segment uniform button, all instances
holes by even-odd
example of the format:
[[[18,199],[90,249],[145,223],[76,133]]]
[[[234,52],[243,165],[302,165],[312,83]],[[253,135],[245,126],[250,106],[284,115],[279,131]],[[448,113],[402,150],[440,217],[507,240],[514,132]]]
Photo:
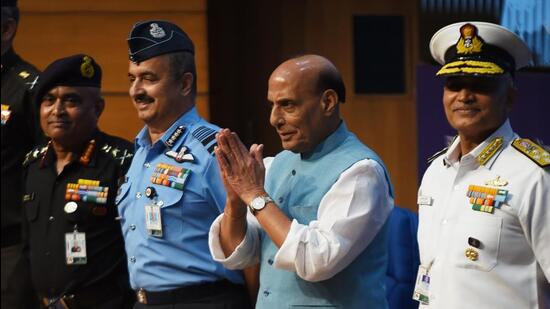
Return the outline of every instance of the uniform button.
[[[266,290],[263,292],[263,293],[265,297],[269,296],[270,292]]]
[[[271,259],[269,259],[268,262],[269,265],[272,265],[273,264],[273,260]]]
[[[149,162],[145,162],[147,163],[144,163],[144,167],[147,168],[149,168],[151,166]]]
[[[135,230],[136,229],[136,225],[135,224],[131,224],[130,227],[131,230]]]
[[[448,222],[447,218],[446,220],[445,218],[442,222],[443,225],[447,224]]]
[[[135,263],[136,261],[136,259],[133,255],[132,257],[131,255],[130,260],[131,263]]]
[[[284,200],[283,197],[280,197],[278,200],[279,203],[283,203]]]
[[[296,172],[295,170],[292,170],[291,173],[293,176],[297,173]]]
[[[51,216],[47,219],[51,222],[52,222],[56,219],[52,216]]]
[[[453,187],[453,191],[454,189],[455,191],[459,189],[459,187],[460,186],[456,185]]]
[[[136,194],[136,198],[138,199],[141,198],[142,195],[141,192],[137,192]]]
[[[50,256],[51,253],[48,251],[49,252],[45,252],[46,257],[47,256]]]

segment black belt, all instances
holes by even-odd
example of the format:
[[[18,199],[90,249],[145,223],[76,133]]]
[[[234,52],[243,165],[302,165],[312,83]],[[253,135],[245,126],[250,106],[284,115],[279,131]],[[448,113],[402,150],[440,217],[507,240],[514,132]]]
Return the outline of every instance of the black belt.
[[[116,280],[103,280],[99,283],[94,284],[88,287],[83,288],[73,292],[63,294],[57,297],[43,297],[42,301],[46,307],[56,304],[61,305],[62,308],[69,309],[86,308],[97,305],[115,298],[115,297],[122,296],[126,293],[119,285]]]
[[[136,290],[137,301],[140,303],[150,305],[159,305],[183,303],[186,302],[201,299],[222,293],[227,293],[232,288],[236,290],[242,291],[242,285],[238,285],[225,280],[214,282],[188,286],[166,291],[152,292],[142,289]]]
[[[14,224],[16,225],[11,225],[6,227],[2,227],[1,232],[1,248],[3,248],[13,246],[21,243],[22,241],[22,235],[21,224]]]

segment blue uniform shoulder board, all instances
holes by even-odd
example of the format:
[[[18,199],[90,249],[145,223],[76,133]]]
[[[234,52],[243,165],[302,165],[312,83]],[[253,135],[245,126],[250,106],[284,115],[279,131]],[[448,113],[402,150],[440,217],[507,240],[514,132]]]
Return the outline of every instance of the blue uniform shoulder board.
[[[202,143],[204,147],[208,147],[207,150],[210,154],[212,154],[217,143],[215,140],[215,136],[217,132],[217,131],[211,128],[205,126],[201,126],[192,131],[192,136],[197,139]],[[214,141],[214,143],[210,142]]]
[[[516,138],[512,143],[512,146],[521,153],[526,156],[538,165],[544,168],[550,166],[550,154],[542,147],[529,139]]]
[[[38,146],[32,150],[27,153],[23,162],[23,166],[27,166],[33,162],[37,159],[42,157],[46,152],[48,148],[48,146]]]

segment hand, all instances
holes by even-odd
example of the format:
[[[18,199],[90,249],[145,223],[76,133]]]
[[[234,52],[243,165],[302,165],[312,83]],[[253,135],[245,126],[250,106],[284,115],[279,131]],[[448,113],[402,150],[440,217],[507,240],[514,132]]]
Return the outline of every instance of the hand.
[[[236,134],[228,129],[223,129],[216,137],[218,144],[216,154],[221,172],[224,178],[224,182],[237,194],[244,203],[249,204],[254,197],[261,195],[265,195],[264,185],[265,169],[263,162],[263,145],[252,145],[248,151]]]

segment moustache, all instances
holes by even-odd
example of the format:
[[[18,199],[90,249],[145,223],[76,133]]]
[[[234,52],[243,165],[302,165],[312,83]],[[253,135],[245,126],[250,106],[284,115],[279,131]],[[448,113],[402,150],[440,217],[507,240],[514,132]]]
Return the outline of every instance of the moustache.
[[[134,96],[134,101],[137,103],[150,103],[154,102],[154,100],[153,98],[148,96],[144,94],[142,94]]]

